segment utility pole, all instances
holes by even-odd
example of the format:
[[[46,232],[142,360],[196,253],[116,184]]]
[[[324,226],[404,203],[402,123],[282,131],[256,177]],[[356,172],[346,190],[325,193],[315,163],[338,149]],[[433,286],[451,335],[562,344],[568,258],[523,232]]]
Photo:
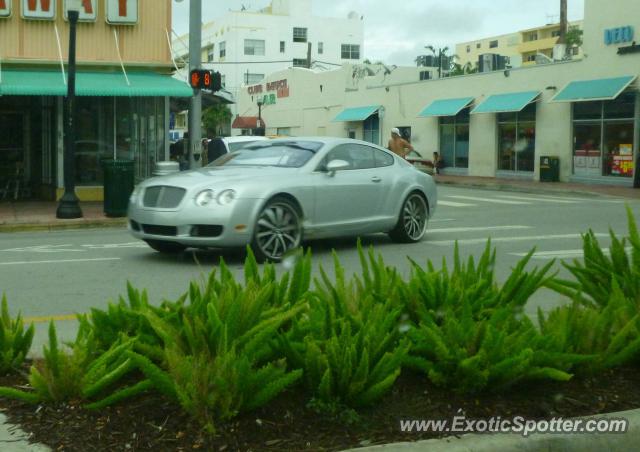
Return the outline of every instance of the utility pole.
[[[202,95],[200,90],[195,90],[194,95],[190,101],[189,113],[188,117],[189,121],[188,129],[189,133],[189,169],[195,169],[197,164],[193,154],[201,154],[201,150],[202,132],[201,128],[202,108]],[[201,43],[202,25],[201,20],[202,0],[190,0],[189,44],[189,67],[190,71],[201,67]]]
[[[311,54],[312,46],[311,42],[308,42],[307,57],[306,66],[309,70],[311,67]]]
[[[560,33],[558,41],[558,44],[566,44],[566,36],[568,29],[568,19],[567,4],[567,0],[560,0]]]

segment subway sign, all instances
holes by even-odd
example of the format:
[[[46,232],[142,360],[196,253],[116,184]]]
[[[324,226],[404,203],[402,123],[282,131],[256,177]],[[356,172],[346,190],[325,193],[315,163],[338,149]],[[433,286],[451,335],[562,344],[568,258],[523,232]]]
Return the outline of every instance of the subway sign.
[[[634,38],[634,28],[631,26],[624,26],[626,27],[621,27],[606,29],[604,33],[604,41],[606,45],[618,44],[627,43],[633,42]]]
[[[104,0],[105,10],[105,19],[107,23],[118,25],[132,25],[138,23],[138,4],[139,0]],[[58,17],[57,4],[58,6],[58,0],[20,0],[20,17],[26,20],[55,21]],[[80,5],[79,20],[86,22],[95,22],[97,18],[98,6],[98,0],[80,0]],[[12,6],[13,0],[0,0],[0,19],[12,17]],[[69,0],[63,0],[63,10],[62,15],[66,21]]]

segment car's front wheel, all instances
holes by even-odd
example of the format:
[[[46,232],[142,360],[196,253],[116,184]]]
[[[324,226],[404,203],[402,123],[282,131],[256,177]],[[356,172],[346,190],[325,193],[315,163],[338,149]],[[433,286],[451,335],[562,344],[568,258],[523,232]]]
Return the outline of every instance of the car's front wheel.
[[[179,253],[185,250],[186,248],[185,246],[174,242],[161,241],[157,240],[145,240],[148,245],[153,249],[161,253],[168,254],[174,254]]]
[[[286,198],[274,198],[265,205],[258,215],[254,229],[254,236],[251,245],[254,254],[259,261],[270,261],[279,262],[287,252],[300,246],[302,238],[302,226],[301,217],[295,205]]]
[[[426,200],[420,193],[414,192],[409,195],[405,200],[402,206],[396,226],[389,233],[390,238],[396,242],[405,243],[412,243],[420,241],[423,237],[426,231],[428,222],[428,208]]]

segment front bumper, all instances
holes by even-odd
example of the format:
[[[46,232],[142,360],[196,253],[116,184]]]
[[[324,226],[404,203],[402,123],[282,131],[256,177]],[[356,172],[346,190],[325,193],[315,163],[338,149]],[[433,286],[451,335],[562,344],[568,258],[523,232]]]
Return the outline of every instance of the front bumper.
[[[216,203],[209,206],[201,207],[194,205],[184,205],[175,210],[148,208],[143,207],[135,203],[130,203],[128,211],[128,229],[133,236],[139,239],[164,241],[178,243],[186,246],[201,247],[241,247],[250,243],[253,231],[255,214],[261,200],[255,199],[236,199],[230,204],[222,206]]]

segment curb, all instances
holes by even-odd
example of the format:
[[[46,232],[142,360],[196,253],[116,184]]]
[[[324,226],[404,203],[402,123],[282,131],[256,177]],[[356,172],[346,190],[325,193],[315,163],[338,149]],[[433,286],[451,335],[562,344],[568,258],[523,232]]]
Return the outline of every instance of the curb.
[[[52,450],[43,444],[29,443],[29,435],[19,428],[11,424],[7,424],[7,419],[4,414],[0,414],[0,449],[4,452],[47,452]]]
[[[538,187],[531,187],[514,185],[507,183],[491,183],[487,184],[461,181],[439,180],[435,179],[437,185],[447,185],[474,188],[499,191],[504,190],[526,193],[541,193],[561,195],[566,195],[579,196],[587,198],[592,197],[613,197],[627,199],[639,199],[636,197],[632,197],[620,195],[610,195],[595,191],[579,191],[575,188],[569,189]]]
[[[413,442],[396,443],[353,449],[344,452],[416,452],[428,450],[432,452],[474,452],[519,451],[529,452],[546,451],[583,452],[618,451],[622,452],[637,450],[640,440],[640,409],[628,411],[583,417],[576,419],[627,419],[629,423],[627,433],[589,433],[533,434],[527,437],[515,433],[503,434],[468,434],[458,437],[454,436],[441,439],[435,439]]]
[[[12,223],[0,224],[0,233],[32,232],[45,231],[84,229],[109,228],[115,228],[126,227],[127,223],[126,218],[118,218],[116,219],[107,219],[85,220],[78,221],[58,220],[61,222],[45,222],[23,223]]]

